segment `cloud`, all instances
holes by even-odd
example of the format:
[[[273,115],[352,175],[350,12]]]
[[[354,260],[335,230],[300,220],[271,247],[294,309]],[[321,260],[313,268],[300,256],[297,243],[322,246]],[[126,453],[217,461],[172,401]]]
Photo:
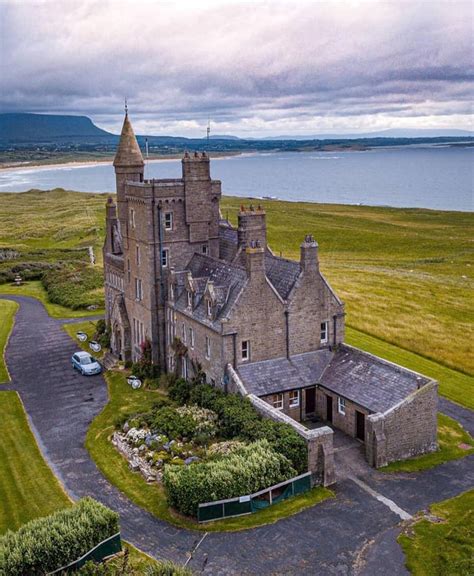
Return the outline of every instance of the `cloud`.
[[[432,126],[446,126],[449,117],[455,127],[468,127],[472,111],[473,81],[472,15],[470,2],[302,2],[182,2],[175,4],[164,2],[72,1],[0,2],[0,110],[87,114],[106,129],[119,130],[124,100],[127,95],[137,132],[201,134],[210,117],[214,134],[226,130],[243,135],[287,133],[289,127],[296,133],[402,126],[424,125],[429,117]]]

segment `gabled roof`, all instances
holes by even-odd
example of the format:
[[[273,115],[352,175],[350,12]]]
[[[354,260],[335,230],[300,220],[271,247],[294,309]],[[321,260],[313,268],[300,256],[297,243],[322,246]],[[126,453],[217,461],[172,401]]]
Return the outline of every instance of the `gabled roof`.
[[[265,256],[265,268],[267,277],[280,295],[285,300],[287,299],[297,279],[301,272],[301,268],[299,262],[285,259],[275,256],[268,251]]]
[[[128,119],[128,112],[125,116],[119,143],[113,163],[113,165],[117,167],[138,166],[144,166],[144,161],[129,118]]]

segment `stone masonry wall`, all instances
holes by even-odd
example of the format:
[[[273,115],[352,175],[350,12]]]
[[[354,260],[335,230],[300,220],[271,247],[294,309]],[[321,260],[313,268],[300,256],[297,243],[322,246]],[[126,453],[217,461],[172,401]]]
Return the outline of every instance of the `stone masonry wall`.
[[[391,462],[431,452],[437,449],[437,429],[438,385],[434,380],[413,393],[397,405],[383,414],[370,415],[366,421],[366,456],[370,464],[376,467],[384,466]]]

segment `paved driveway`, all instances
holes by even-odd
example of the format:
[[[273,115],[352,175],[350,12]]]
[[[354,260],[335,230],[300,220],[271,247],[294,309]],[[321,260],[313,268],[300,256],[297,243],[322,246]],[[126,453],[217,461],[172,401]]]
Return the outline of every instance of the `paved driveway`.
[[[32,426],[47,460],[73,499],[89,495],[120,512],[123,538],[158,558],[169,558],[183,564],[194,549],[194,554],[189,566],[199,573],[218,575],[274,574],[339,575],[389,573],[394,576],[406,573],[401,552],[395,541],[398,525],[401,521],[400,510],[409,515],[427,507],[430,503],[454,496],[474,485],[474,456],[445,464],[425,473],[388,476],[369,469],[357,469],[352,479],[349,475],[334,488],[338,497],[269,526],[236,533],[203,533],[177,529],[155,518],[128,500],[101,475],[84,447],[84,441],[89,424],[107,402],[106,385],[102,377],[84,378],[70,368],[70,357],[77,347],[61,327],[64,322],[50,318],[41,303],[31,298],[7,296],[21,304],[6,352],[6,358],[12,379],[9,388],[17,390],[22,398]],[[450,403],[448,408],[454,413],[458,407]],[[469,417],[469,411],[462,411],[463,417]]]

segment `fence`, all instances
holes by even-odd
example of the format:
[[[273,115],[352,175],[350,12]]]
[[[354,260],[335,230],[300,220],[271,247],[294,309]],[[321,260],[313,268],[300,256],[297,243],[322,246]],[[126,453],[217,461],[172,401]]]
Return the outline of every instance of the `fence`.
[[[87,561],[92,560],[99,562],[121,551],[121,537],[120,533],[118,533],[106,539],[90,550],[80,558],[71,563],[52,572],[48,573],[48,576],[76,570],[82,567]]]
[[[243,496],[217,501],[199,504],[198,511],[198,522],[205,522],[234,516],[238,516],[256,512],[274,504],[282,501],[292,496],[304,493],[311,488],[311,472],[307,472],[288,480],[250,495]]]

